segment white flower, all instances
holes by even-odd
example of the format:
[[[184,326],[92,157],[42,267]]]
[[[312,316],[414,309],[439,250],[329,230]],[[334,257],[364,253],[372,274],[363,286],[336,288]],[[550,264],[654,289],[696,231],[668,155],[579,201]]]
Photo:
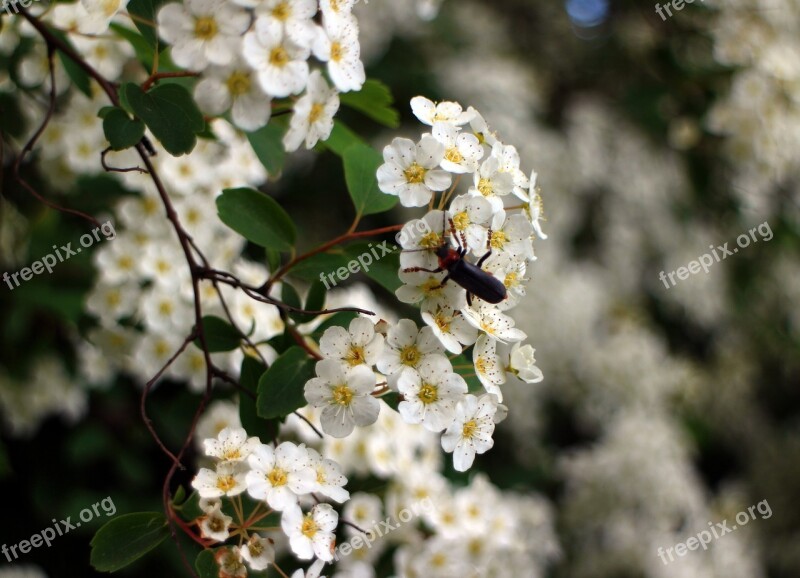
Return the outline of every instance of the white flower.
[[[537,383],[543,380],[543,372],[535,365],[536,361],[534,356],[535,350],[530,344],[521,347],[521,343],[515,343],[511,350],[508,368],[512,374],[527,383]]]
[[[240,428],[241,424],[238,406],[233,402],[225,400],[218,400],[211,403],[198,421],[196,432],[196,440],[199,442],[209,438],[216,437],[224,428]]]
[[[230,548],[221,548],[216,551],[214,555],[215,560],[219,567],[219,576],[226,578],[247,578],[247,568],[242,561],[242,554],[238,546],[234,546]]]
[[[229,461],[240,462],[247,458],[253,450],[261,444],[258,437],[247,437],[247,432],[242,428],[233,428],[227,427],[220,431],[216,439],[213,438],[204,440],[204,446],[206,455],[224,461]]]
[[[503,398],[499,385],[505,383],[506,378],[499,357],[496,352],[497,342],[486,334],[482,334],[478,339],[473,350],[473,361],[476,374],[486,391],[497,396],[498,402],[502,402]]]
[[[481,255],[487,251],[487,227],[493,216],[493,208],[489,201],[482,197],[476,196],[462,195],[455,198],[448,209],[451,214],[454,227],[457,232],[464,235],[467,247],[476,254]]]
[[[517,305],[521,298],[525,296],[526,292],[526,285],[530,279],[526,276],[527,266],[527,261],[515,259],[507,253],[501,253],[496,255],[492,255],[486,262],[483,267],[485,271],[490,273],[503,283],[507,291],[507,298],[502,302],[496,305],[500,310],[507,310]]]
[[[321,571],[327,561],[320,559],[316,559],[309,568],[305,571],[301,569],[296,570],[291,576],[291,578],[320,578]]]
[[[177,65],[194,70],[204,70],[209,64],[226,65],[232,62],[240,48],[241,36],[247,29],[250,23],[250,17],[246,12],[227,2],[220,2],[216,0],[185,0],[185,3],[171,3],[162,7],[156,15],[161,36],[172,45],[172,58]]]
[[[434,333],[448,351],[457,354],[463,350],[462,346],[474,343],[477,338],[477,331],[464,317],[459,311],[454,309],[448,302],[425,304],[421,314],[423,321],[433,329]]]
[[[427,204],[435,191],[444,191],[450,187],[453,177],[445,171],[437,168],[444,157],[444,146],[431,136],[423,136],[418,145],[406,138],[396,138],[384,148],[383,153],[385,163],[379,167],[377,174],[380,191],[385,193],[399,196],[402,205],[408,207],[420,207]]]
[[[310,50],[293,42],[284,32],[280,23],[264,18],[256,18],[255,29],[247,33],[244,38],[242,51],[245,59],[257,72],[261,86],[266,93],[275,97],[284,97],[301,92],[306,85],[309,75],[308,58]]]
[[[315,37],[315,26],[312,20],[317,11],[317,0],[234,0],[237,4],[255,8],[259,16],[277,24],[284,28],[288,37],[299,46],[310,47]]]
[[[217,498],[223,496],[235,496],[241,494],[246,488],[245,471],[241,464],[234,462],[221,462],[216,465],[216,470],[212,470],[207,468],[201,468],[192,481],[192,486],[197,490],[199,495],[203,498]]]
[[[335,437],[346,437],[352,433],[356,425],[360,427],[371,425],[376,421],[380,410],[380,402],[371,395],[376,383],[374,372],[365,365],[357,365],[350,368],[336,359],[325,359],[318,362],[316,366],[317,377],[311,379],[306,383],[304,391],[306,399],[313,407],[322,408],[321,423],[323,431]]]
[[[380,372],[390,376],[406,370],[415,370],[423,362],[432,357],[443,357],[444,349],[430,327],[423,327],[420,331],[411,319],[402,319],[388,331],[383,352],[377,362],[377,367]]]
[[[232,518],[221,512],[221,503],[217,503],[211,510],[207,512],[207,515],[201,518],[199,524],[202,537],[215,540],[219,542],[223,542],[229,538],[229,530]]]
[[[440,166],[449,172],[458,174],[475,172],[478,167],[478,162],[484,154],[483,148],[475,135],[467,132],[461,132],[455,125],[445,122],[437,122],[433,124],[432,135],[436,140],[444,145],[445,151]]]
[[[353,494],[351,498],[344,506],[343,517],[357,526],[364,529],[374,524],[376,520],[382,519],[383,503],[379,497],[373,494],[364,492],[358,492]],[[362,533],[351,526],[347,525],[344,529],[346,533],[352,535]]]
[[[494,214],[491,229],[492,229],[491,246],[494,251],[508,254],[513,258],[518,260],[525,259],[535,260],[531,238],[533,228],[529,220],[523,214],[514,214],[509,216],[503,211]]]
[[[473,180],[474,186],[469,189],[469,194],[476,195],[485,197],[491,204],[494,211],[501,211],[503,207],[503,201],[501,197],[510,194],[514,187],[514,182],[512,174],[500,171],[500,159],[492,153],[481,165],[479,169],[475,174]]]
[[[360,90],[366,79],[364,67],[360,57],[360,47],[358,37],[359,32],[357,23],[354,18],[341,18],[324,20],[325,29],[323,33],[318,34],[313,49],[316,57],[327,64],[328,73],[333,83],[341,92],[356,91]]]
[[[491,131],[487,123],[481,114],[477,110],[470,106],[466,112],[472,114],[472,118],[470,121],[470,127],[472,131],[481,143],[491,147],[497,142],[497,137],[495,132]]]
[[[317,488],[313,491],[321,493],[337,502],[342,503],[348,500],[350,496],[349,492],[342,487],[347,483],[347,478],[342,474],[341,467],[335,460],[325,459],[315,449],[307,448],[310,462],[310,466],[316,473]]]
[[[129,0],[81,0],[81,4],[86,11],[87,17],[81,19],[79,26],[80,32],[84,34],[101,34],[107,31],[110,23],[118,12],[125,9]]]
[[[294,105],[292,117],[289,128],[283,139],[285,149],[290,152],[296,150],[304,140],[306,149],[312,149],[319,140],[327,140],[333,128],[333,118],[339,108],[340,103],[337,91],[329,87],[319,70],[314,70],[309,77],[306,92]]]
[[[280,511],[297,504],[297,496],[311,492],[315,485],[316,474],[311,468],[306,448],[289,442],[284,442],[274,449],[267,445],[262,445],[254,449],[247,461],[251,469],[246,476],[247,492],[254,499],[265,500],[271,508]]]
[[[437,273],[419,272],[404,272],[402,269],[398,275],[403,284],[394,292],[400,302],[407,303],[418,303],[422,301],[423,308],[434,308],[441,305],[448,305],[455,309],[459,309],[467,304],[464,290],[453,282],[449,282],[444,285],[440,284],[446,275],[446,271]]]
[[[358,0],[320,0],[320,9],[322,13],[324,22],[327,22],[338,19],[353,19],[352,10],[357,1]]]
[[[463,308],[461,311],[469,323],[486,334],[502,342],[515,342],[524,340],[527,336],[524,332],[514,327],[515,323],[513,319],[499,311],[495,306],[478,301],[471,307]]]
[[[414,114],[422,123],[432,126],[439,121],[446,122],[457,126],[461,126],[469,122],[474,114],[474,109],[469,109],[465,112],[457,102],[444,101],[437,104],[422,96],[418,96],[411,99],[411,107]]]
[[[383,336],[375,333],[374,324],[366,318],[358,317],[351,321],[348,331],[339,326],[334,326],[327,329],[320,340],[319,344],[320,352],[324,358],[342,361],[348,366],[352,367],[363,364],[374,366],[383,348]]]
[[[443,435],[441,441],[443,449],[447,452],[452,452],[454,467],[457,471],[465,471],[471,467],[476,454],[482,454],[489,450],[493,445],[492,435],[495,429],[494,416],[498,408],[490,393],[477,398],[473,395],[468,395],[457,405],[455,420]]]
[[[453,420],[456,405],[467,392],[467,384],[461,376],[453,372],[450,362],[444,358],[427,360],[419,366],[417,372],[404,372],[398,380],[398,389],[405,399],[398,405],[398,410],[405,422],[413,424],[420,423],[430,431],[438,432],[449,427]]]
[[[329,561],[333,559],[334,532],[338,523],[338,513],[328,504],[322,503],[313,507],[311,511],[304,515],[299,506],[295,506],[286,510],[282,515],[281,526],[283,530],[289,538],[292,551],[301,559],[310,559],[315,556],[321,560]]]
[[[242,558],[246,561],[252,570],[256,571],[265,570],[275,559],[275,552],[273,547],[268,540],[256,534],[252,534],[248,541],[242,546],[241,551]]]
[[[242,62],[235,62],[225,67],[215,66],[209,67],[195,87],[194,95],[198,105],[205,113],[216,116],[224,114],[227,110],[232,109],[232,119],[234,124],[245,131],[253,131],[267,124],[271,115],[271,98],[264,93],[250,68]]]
[[[537,174],[534,170],[531,175],[530,180],[530,188],[528,193],[527,202],[525,209],[527,215],[537,235],[541,239],[547,239],[547,235],[543,233],[540,222],[543,218],[543,202],[536,186]]]

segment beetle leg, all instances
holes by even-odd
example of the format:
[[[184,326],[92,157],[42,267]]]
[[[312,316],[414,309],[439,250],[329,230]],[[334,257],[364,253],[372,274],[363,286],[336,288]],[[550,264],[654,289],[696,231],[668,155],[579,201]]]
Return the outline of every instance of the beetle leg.
[[[431,269],[420,267],[412,267],[410,268],[403,269],[403,272],[420,272],[439,273],[443,271],[443,268]]]
[[[492,231],[490,228],[488,231],[487,243],[487,247],[488,251],[479,259],[476,265],[480,268],[485,261],[492,253],[491,241],[492,235]]]
[[[466,298],[468,306],[472,307],[472,295],[470,292],[466,292]]]

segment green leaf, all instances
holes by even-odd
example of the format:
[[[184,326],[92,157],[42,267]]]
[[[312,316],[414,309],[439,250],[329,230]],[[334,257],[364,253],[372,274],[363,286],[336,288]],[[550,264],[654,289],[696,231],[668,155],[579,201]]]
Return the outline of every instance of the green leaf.
[[[114,518],[97,531],[91,542],[92,549],[90,559],[91,565],[97,570],[103,572],[113,572],[125,567],[156,547],[170,535],[166,518],[160,512],[143,512],[121,515]]]
[[[256,131],[246,133],[249,141],[256,155],[271,176],[279,174],[283,167],[285,159],[285,150],[282,141],[286,128],[279,123],[273,121]]]
[[[115,108],[104,113],[103,122],[103,128],[106,139],[108,140],[112,149],[117,151],[126,149],[136,145],[144,135],[145,129],[144,123],[138,119],[131,119],[123,109],[119,108]]]
[[[394,243],[386,240],[385,244],[376,242],[371,243],[363,242],[355,243],[346,247],[346,254],[353,260],[358,261],[360,270],[366,274],[392,294],[402,285],[398,275],[400,264],[400,251]],[[390,253],[384,255],[384,248],[392,249]]]
[[[347,186],[355,207],[357,215],[361,216],[385,212],[395,206],[399,197],[383,193],[378,187],[376,172],[383,163],[382,155],[369,146],[360,144],[351,146],[343,154],[343,161]]]
[[[148,72],[152,71],[155,51],[152,44],[145,39],[142,35],[130,29],[115,23],[111,23],[110,28],[129,43],[133,48],[137,58]],[[130,13],[130,5],[132,2],[127,6]]]
[[[327,140],[322,143],[326,147],[339,156],[343,156],[344,152],[351,147],[358,144],[365,145],[366,143],[345,125],[336,118],[331,134]]]
[[[215,550],[206,549],[200,552],[195,561],[195,568],[199,577],[200,578],[218,578],[219,574],[220,568],[215,559]]]
[[[202,318],[202,324],[207,347],[210,353],[231,351],[237,349],[241,342],[241,335],[236,329],[226,321],[216,316],[207,315]],[[194,343],[199,349],[203,349],[198,339],[194,339]]]
[[[155,25],[157,9],[168,0],[130,0],[127,6],[127,10],[130,15],[137,29],[141,32],[142,36],[151,46],[156,47],[158,43],[158,39]]]
[[[188,90],[178,84],[162,84],[145,93],[135,83],[126,83],[122,89],[126,95],[127,101],[136,116],[143,120],[167,151],[175,157],[191,152],[196,144],[197,134],[204,130],[205,122],[202,115]]]
[[[400,124],[400,116],[397,110],[392,107],[394,100],[389,88],[381,82],[373,79],[368,79],[359,92],[349,92],[340,94],[340,100],[343,105],[356,109],[377,122],[391,128],[397,128]]]
[[[323,283],[318,280],[311,285],[306,298],[305,309],[309,311],[318,311],[324,309],[326,294],[326,289]]]
[[[279,204],[269,196],[249,188],[226,189],[216,200],[218,213],[222,222],[252,242],[262,247],[282,251],[290,251],[295,243],[296,234],[295,227],[289,216]]]
[[[294,345],[279,357],[259,380],[257,406],[259,416],[267,419],[283,417],[306,405],[304,390],[305,383],[314,376],[314,363],[303,349]]]
[[[287,305],[298,309],[302,309],[302,301],[296,289],[288,283],[284,282],[282,285],[282,301]],[[303,323],[308,321],[313,317],[295,312],[290,312],[289,314],[291,318],[300,323]]]
[[[242,426],[250,435],[258,436],[263,443],[268,443],[276,438],[281,421],[277,419],[266,420],[258,416],[255,397],[242,393],[240,397],[239,409]],[[242,386],[256,395],[260,378],[267,371],[267,367],[255,358],[245,355],[241,365],[240,382]]]
[[[346,273],[349,258],[344,254],[344,250],[340,247],[336,247],[326,252],[315,255],[305,260],[300,262],[291,269],[290,273],[293,277],[305,280],[310,282],[322,280],[322,274],[328,284],[328,288],[332,288],[345,279],[336,277],[336,273],[339,269],[344,268]],[[332,280],[328,275],[333,275]]]
[[[171,502],[174,507],[179,508],[183,505],[187,498],[186,491],[183,485],[179,485],[173,497]]]
[[[65,71],[75,86],[84,94],[90,98],[92,97],[91,80],[88,74],[73,60],[63,52],[59,50],[58,54]],[[60,30],[50,28],[48,29],[68,47],[79,53],[74,47],[66,35]]]

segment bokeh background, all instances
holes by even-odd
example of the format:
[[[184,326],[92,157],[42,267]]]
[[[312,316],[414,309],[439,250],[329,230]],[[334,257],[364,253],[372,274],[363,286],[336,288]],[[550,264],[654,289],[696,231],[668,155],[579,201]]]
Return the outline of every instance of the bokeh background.
[[[518,326],[527,333],[545,378],[542,383],[504,389],[510,417],[498,427],[495,446],[466,476],[444,469],[448,485],[486,490],[484,475],[518,517],[528,516],[520,554],[508,562],[517,576],[648,578],[793,578],[800,575],[800,189],[800,6],[796,0],[696,1],[662,20],[651,1],[371,0],[356,6],[367,73],[390,86],[409,135],[417,130],[407,102],[417,94],[476,107],[505,142],[518,146],[524,166],[538,171],[546,220],[526,301],[514,311]],[[151,268],[161,261],[182,265],[176,244],[143,181],[103,174],[96,153],[104,147],[94,100],[68,94],[25,176],[50,199],[116,220],[118,236],[12,291],[0,286],[0,486],[4,497],[0,542],[10,545],[110,495],[118,512],[159,510],[161,482],[170,462],[156,449],[137,413],[141,387],[174,342],[171,331],[156,324],[137,334],[123,319],[158,309],[166,293],[174,297],[176,323],[192,326],[178,291],[161,288]],[[34,88],[40,54],[29,29],[4,17],[0,40],[0,120],[4,150],[0,229],[0,270],[15,271],[85,232],[85,223],[46,208],[9,178],[9,162],[44,110],[43,92]],[[218,261],[258,279],[256,265],[237,257],[244,248],[216,219],[212,191],[236,175],[257,186],[267,179],[244,140],[232,131],[186,158],[161,165],[176,187],[179,209]],[[352,220],[338,160],[330,154],[299,153],[290,157],[281,177],[263,184],[298,221],[302,247],[309,248],[340,233]],[[21,559],[27,569],[0,559],[0,576],[91,576],[88,542],[103,520],[96,520]],[[182,441],[197,402],[197,365],[189,358],[153,395],[149,410],[168,446]],[[773,512],[666,566],[656,554],[764,500]],[[760,225],[772,234],[668,290],[658,273],[671,272]],[[175,547],[169,542],[120,576],[183,575]],[[338,299],[400,312],[391,295],[361,277],[342,289]],[[341,576],[404,576],[393,545],[368,569],[343,570]],[[397,135],[343,109],[341,119],[380,148]],[[109,313],[108,287],[126,276],[119,255],[150,264],[120,290],[117,308]],[[392,225],[418,215],[400,210],[373,218],[374,226]],[[109,63],[125,74],[125,48],[111,45]],[[242,301],[236,313],[270,323],[272,312],[252,311]],[[186,484],[193,473],[187,470],[175,480]]]

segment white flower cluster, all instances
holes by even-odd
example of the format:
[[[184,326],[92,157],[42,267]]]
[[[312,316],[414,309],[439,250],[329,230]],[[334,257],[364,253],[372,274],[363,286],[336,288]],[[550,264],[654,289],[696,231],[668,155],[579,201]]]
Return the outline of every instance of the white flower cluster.
[[[719,11],[710,30],[714,43],[714,57],[721,64],[735,69],[730,92],[714,104],[707,122],[711,130],[727,137],[728,153],[736,171],[735,190],[745,208],[759,216],[771,215],[781,210],[780,198],[784,193],[776,194],[775,187],[796,178],[800,170],[800,163],[794,151],[800,147],[800,100],[797,93],[800,88],[800,44],[797,33],[800,22],[800,9],[794,0],[744,0],[736,3],[714,2]],[[796,204],[798,199],[797,194],[792,192]],[[794,211],[793,218],[798,219],[798,213]]]
[[[377,561],[394,548],[394,576],[406,578],[417,576],[448,578],[455,576],[544,576],[544,569],[559,553],[553,527],[553,512],[547,501],[536,495],[522,495],[498,490],[482,473],[474,476],[467,487],[455,488],[441,472],[442,458],[437,435],[429,430],[407,423],[399,413],[385,406],[373,425],[357,429],[347,438],[324,437],[319,452],[336,461],[347,476],[385,480],[386,484],[369,484],[386,491],[354,492],[342,510],[342,517],[366,532],[367,536],[347,524],[343,529],[348,542],[357,545],[355,536],[371,540],[371,547],[356,547],[349,554],[339,545],[335,578],[358,577],[375,578]],[[310,428],[296,416],[290,416],[280,435],[297,435],[307,444],[320,444],[319,438],[312,437]],[[315,424],[320,422],[321,411],[307,408],[301,412]],[[211,408],[215,413],[213,419],[218,420],[222,414],[219,409]]]
[[[348,482],[337,462],[323,458],[315,449],[286,441],[276,447],[261,443],[257,437],[248,437],[244,429],[237,427],[224,427],[217,436],[203,440],[205,454],[215,460],[214,469],[201,468],[191,483],[200,497],[200,506],[204,513],[199,522],[201,537],[216,542],[225,542],[235,530],[242,538],[243,545],[223,550],[217,559],[222,569],[246,565],[255,571],[263,571],[276,560],[272,541],[246,528],[253,525],[242,520],[238,526],[223,510],[223,498],[235,498],[245,493],[256,502],[269,506],[261,518],[272,512],[281,512],[281,529],[288,538],[291,549],[300,560],[332,561],[338,514],[329,503],[318,503],[318,494],[340,503],[349,499],[349,492],[342,487]]]
[[[445,352],[442,338],[430,327],[418,328],[412,320],[403,319],[387,330],[385,336],[378,332],[370,320],[358,317],[352,321],[348,329],[336,326],[327,329],[320,340],[320,352],[324,358],[316,364],[316,376],[305,384],[305,397],[311,406],[321,410],[321,424],[324,432],[339,439],[351,434],[356,426],[365,427],[376,423],[381,409],[381,402],[374,396],[393,391],[402,395],[397,409],[405,422],[420,425],[432,432],[444,432],[440,442],[445,451],[454,453],[454,467],[463,472],[472,465],[476,454],[482,454],[492,447],[495,424],[505,417],[507,409],[501,405],[502,395],[498,384],[505,381],[507,372],[531,382],[541,379],[541,374],[534,364],[532,348],[519,346],[498,355],[495,341],[486,335],[480,337],[474,354],[476,370],[486,393],[477,397],[469,393],[466,381],[454,369]]]
[[[180,67],[203,72],[202,80],[195,86],[195,96],[200,107],[209,114],[221,115],[230,110],[233,123],[244,130],[255,130],[267,124],[271,115],[273,98],[285,98],[305,92],[294,105],[294,114],[284,140],[285,149],[294,151],[304,142],[307,149],[329,136],[333,126],[333,118],[339,107],[338,92],[358,91],[365,81],[364,66],[360,59],[359,31],[358,22],[351,12],[354,0],[186,0],[162,6],[157,15],[160,35],[172,45],[172,58]],[[308,61],[312,55],[325,66],[334,87],[330,87],[319,69],[311,69]],[[314,20],[321,11],[321,26]]]
[[[533,347],[520,345],[526,336],[504,312],[516,305],[525,293],[526,269],[534,259],[532,240],[534,232],[545,238],[539,226],[540,199],[535,187],[535,172],[529,180],[519,168],[519,156],[513,146],[501,144],[475,109],[464,111],[458,103],[448,102],[437,104],[418,96],[411,101],[417,118],[432,127],[432,133],[423,135],[418,143],[398,137],[384,151],[385,164],[378,169],[378,183],[385,193],[398,195],[405,206],[433,204],[435,193],[451,187],[452,175],[472,174],[472,184],[467,193],[454,198],[448,211],[431,211],[420,221],[408,222],[400,234],[402,248],[400,279],[405,283],[396,294],[405,303],[421,303],[423,320],[428,325],[420,330],[412,320],[404,319],[380,334],[368,319],[354,319],[348,331],[340,327],[328,328],[319,343],[323,360],[317,363],[316,376],[305,385],[306,400],[315,408],[322,408],[321,423],[326,434],[345,438],[356,427],[374,424],[381,408],[374,396],[393,390],[402,396],[398,409],[406,423],[420,424],[431,432],[443,432],[442,448],[454,454],[454,465],[459,472],[470,468],[476,456],[492,448],[494,425],[506,415],[501,387],[509,377],[534,384],[543,378],[535,363]],[[446,229],[465,255],[486,256],[486,271],[502,282],[508,296],[497,305],[472,297],[453,282],[445,283],[447,272],[438,267],[437,249],[447,246]],[[456,355],[473,344],[473,368],[486,393],[478,397],[469,393],[465,379],[455,371],[444,350]],[[455,186],[442,197],[442,206],[455,191]],[[518,207],[507,204],[508,197],[517,199]],[[471,123],[471,131],[461,130],[466,123]],[[415,235],[415,231],[428,231],[424,236]]]
[[[86,310],[97,318],[100,326],[90,331],[88,337],[93,346],[82,348],[83,368],[90,368],[101,382],[104,374],[97,367],[128,371],[146,381],[154,375],[177,350],[194,323],[191,277],[169,222],[161,217],[163,207],[146,174],[126,173],[121,177],[130,189],[140,191],[140,195],[124,197],[115,207],[117,218],[117,239],[96,248],[92,255],[98,271],[97,281],[87,297]],[[163,153],[152,159],[170,187],[175,208],[183,225],[214,267],[229,269],[247,283],[261,284],[269,273],[264,266],[247,261],[240,256],[245,240],[220,222],[217,216],[214,199],[224,188],[257,185],[266,178],[265,172],[246,139],[225,122],[218,119],[212,125],[218,141],[200,141],[192,155],[176,158]],[[253,341],[265,341],[282,332],[284,327],[276,308],[259,304],[243,293],[225,286],[221,290],[233,318],[240,327],[254,328]],[[204,388],[206,367],[202,351],[192,344],[165,373],[167,377],[188,381],[194,391]],[[211,282],[202,282],[201,293],[204,314],[222,316],[226,314]],[[238,371],[242,353],[236,351],[211,356],[219,366]],[[274,352],[266,344],[259,349],[269,360],[273,359]]]

